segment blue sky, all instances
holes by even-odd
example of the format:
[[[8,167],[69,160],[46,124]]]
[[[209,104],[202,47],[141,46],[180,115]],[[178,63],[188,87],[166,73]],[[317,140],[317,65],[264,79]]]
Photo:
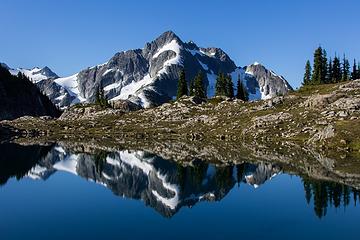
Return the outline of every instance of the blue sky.
[[[332,55],[336,52],[340,54],[346,53],[349,58],[360,57],[360,0],[347,0],[289,1],[285,0],[229,1],[212,0],[204,1],[166,1],[154,0],[150,1],[70,0],[57,1],[45,0],[0,0],[0,21],[1,25],[0,48],[0,61],[14,67],[48,66],[62,76],[69,75],[87,67],[105,62],[118,51],[143,47],[145,43],[152,40],[166,30],[172,30],[184,41],[192,40],[200,46],[206,47],[215,46],[224,49],[239,67],[257,61],[262,63],[276,72],[285,76],[294,87],[299,86],[302,78],[305,61],[312,57],[313,50],[320,44]]]

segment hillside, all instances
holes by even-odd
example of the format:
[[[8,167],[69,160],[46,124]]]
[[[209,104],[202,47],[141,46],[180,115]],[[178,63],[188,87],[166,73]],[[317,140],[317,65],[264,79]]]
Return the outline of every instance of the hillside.
[[[205,101],[198,99],[185,97],[176,102],[164,104],[158,107],[126,113],[120,110],[112,109],[99,109],[92,105],[81,105],[75,106],[65,111],[59,120],[19,119],[5,124],[23,130],[23,137],[32,137],[36,136],[40,139],[48,140],[93,141],[112,145],[126,141],[144,145],[162,142],[172,142],[174,147],[189,144],[201,149],[210,146],[226,149],[216,159],[224,159],[241,150],[243,145],[257,148],[278,150],[290,153],[295,149],[304,152],[314,149],[327,156],[350,158],[359,157],[360,143],[359,134],[360,118],[360,80],[345,82],[345,83],[306,87],[290,94],[263,101],[245,102],[238,100],[215,98]],[[212,156],[217,155],[216,151],[203,153],[195,150],[191,152],[197,157],[206,154]]]
[[[45,95],[43,95],[40,91],[28,78],[23,75],[19,76],[15,76],[11,75],[9,71],[1,65],[0,68],[0,120],[9,120],[17,118],[23,116],[45,116],[58,117],[60,114],[60,112]]]

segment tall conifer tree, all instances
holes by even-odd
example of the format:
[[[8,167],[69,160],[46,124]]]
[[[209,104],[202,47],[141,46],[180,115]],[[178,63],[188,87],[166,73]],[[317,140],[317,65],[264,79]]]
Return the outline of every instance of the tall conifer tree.
[[[183,69],[180,73],[179,79],[178,81],[177,98],[178,100],[181,97],[185,95],[188,95],[188,91],[187,84],[185,76],[185,70]]]
[[[222,73],[220,72],[217,77],[215,87],[215,95],[218,96],[225,96],[226,94],[226,76]]]
[[[353,68],[352,69],[351,78],[352,80],[356,80],[358,77],[358,71],[356,61],[354,58]]]
[[[199,72],[196,76],[194,80],[194,96],[202,98],[207,98],[203,80],[203,74],[200,70]]]
[[[341,80],[342,75],[341,71],[341,67],[339,58],[336,56],[335,56],[333,61],[332,68],[332,82],[335,83],[340,82]]]
[[[315,50],[314,55],[314,57],[313,70],[311,83],[314,84],[319,84],[322,82],[323,76],[322,78],[323,70],[323,51],[321,47],[319,47]]]
[[[240,75],[238,75],[237,85],[237,89],[236,98],[239,99],[243,100],[244,101],[248,101],[249,95],[248,97],[248,93],[240,78]]]
[[[326,80],[326,83],[331,83],[333,78],[333,69],[332,64],[332,60],[331,58],[329,59],[328,68]]]
[[[227,79],[226,89],[227,97],[232,98],[234,98],[234,87],[232,79],[230,75],[227,75],[226,79]]]
[[[311,65],[309,60],[307,60],[305,67],[305,71],[303,79],[303,83],[301,84],[305,85],[309,85],[311,82]]]
[[[189,86],[189,96],[194,96],[194,80],[191,80]]]
[[[328,74],[328,68],[327,53],[325,49],[323,49],[322,60],[322,65],[321,76],[320,83],[326,83],[326,79]]]
[[[350,75],[349,73],[350,65],[344,54],[343,58],[342,69],[342,79],[340,80],[345,81],[349,80],[349,75]]]

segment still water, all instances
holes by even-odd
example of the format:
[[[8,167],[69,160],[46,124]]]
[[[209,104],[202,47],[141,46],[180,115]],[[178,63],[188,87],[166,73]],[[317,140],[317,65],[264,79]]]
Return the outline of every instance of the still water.
[[[57,144],[38,146],[22,146],[14,144],[1,144],[0,152],[0,239],[154,239],[314,239],[360,239],[359,229],[360,209],[357,205],[360,200],[359,192],[356,187],[343,185],[335,181],[324,181],[287,173],[280,165],[268,162],[246,163],[222,166],[196,161],[191,164],[180,164],[146,152],[125,150],[112,152],[102,151],[95,151],[91,154],[69,150]]]

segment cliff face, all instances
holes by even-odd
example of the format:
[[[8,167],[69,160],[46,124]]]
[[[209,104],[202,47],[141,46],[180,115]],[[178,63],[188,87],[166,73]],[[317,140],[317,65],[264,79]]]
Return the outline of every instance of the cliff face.
[[[85,102],[90,103],[95,101],[97,89],[102,88],[107,99],[113,102],[120,100],[126,100],[145,108],[156,106],[168,102],[176,96],[179,73],[184,68],[186,72],[186,80],[189,84],[199,72],[203,74],[207,97],[213,97],[215,93],[216,78],[221,73],[230,75],[235,87],[239,78],[249,93],[250,100],[268,99],[280,95],[284,95],[293,89],[285,79],[271,70],[258,63],[243,67],[238,67],[227,53],[220,48],[212,47],[201,47],[192,42],[183,42],[174,32],[168,31],[162,34],[152,41],[145,44],[143,48],[124,51],[116,53],[107,62],[84,69],[71,76],[59,77],[48,68],[35,68],[31,70],[21,69],[15,70],[8,67],[13,74],[20,71],[33,80],[41,91],[49,97],[54,104],[64,109],[75,104]]]
[[[53,105],[49,98],[42,94],[38,88],[24,76],[14,76],[5,68],[1,66],[0,71],[0,120],[11,120],[19,117],[26,116],[46,116],[57,117],[60,115],[60,111]]]

